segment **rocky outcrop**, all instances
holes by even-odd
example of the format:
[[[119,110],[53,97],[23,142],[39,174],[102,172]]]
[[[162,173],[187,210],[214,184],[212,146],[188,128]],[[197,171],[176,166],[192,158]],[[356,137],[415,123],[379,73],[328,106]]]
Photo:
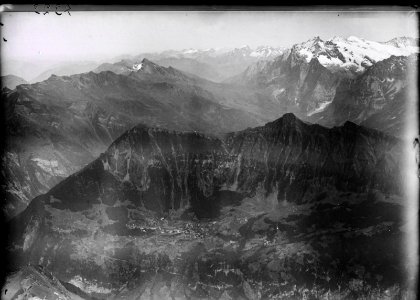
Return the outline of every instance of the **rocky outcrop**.
[[[224,293],[246,293],[252,295],[271,292],[259,290],[256,280],[262,280],[267,288],[280,273],[282,259],[264,251],[282,251],[281,241],[270,244],[273,237],[285,238],[296,245],[287,256],[299,248],[310,257],[316,257],[315,250],[306,249],[314,228],[322,227],[329,234],[340,230],[340,216],[346,218],[345,226],[362,231],[367,226],[390,226],[398,219],[393,214],[369,221],[354,217],[381,197],[398,197],[401,193],[400,144],[398,139],[348,122],[343,126],[330,129],[302,122],[292,114],[286,114],[281,118],[264,126],[228,134],[221,139],[194,132],[171,131],[139,125],[124,133],[96,160],[83,169],[64,180],[47,193],[34,199],[26,210],[11,221],[11,269],[26,263],[42,264],[61,280],[72,284],[96,297],[109,297],[119,295],[175,294],[187,288],[180,297],[188,297],[187,293],[217,299]],[[252,265],[263,263],[258,256],[268,260],[269,264],[260,274]],[[331,214],[328,224],[317,221],[320,214]],[[338,212],[335,205],[329,206],[324,201],[349,205]],[[377,202],[378,210],[391,210],[389,204]],[[186,286],[195,283],[203,287],[194,291]],[[172,282],[170,287],[161,285],[165,277]],[[131,287],[121,290],[121,286],[129,283]],[[387,225],[378,224],[387,220],[393,221]],[[359,241],[362,253],[365,242]],[[303,217],[296,213],[303,209]],[[228,288],[239,284],[242,288]],[[382,232],[381,227],[374,232]]]
[[[264,126],[228,134],[222,140],[193,132],[189,133],[165,130],[139,125],[126,132],[115,141],[106,152],[80,172],[74,174],[51,190],[48,194],[61,201],[52,201],[52,207],[77,211],[79,204],[81,210],[91,208],[90,204],[99,203],[105,198],[127,200],[139,206],[161,213],[188,207],[207,207],[209,203],[215,203],[220,191],[232,191],[244,197],[255,195],[258,189],[262,189],[268,194],[277,189],[277,201],[307,202],[314,194],[333,189],[342,191],[365,192],[373,188],[390,193],[399,193],[401,171],[398,163],[401,147],[397,139],[385,135],[377,131],[371,131],[348,121],[344,126],[330,129],[321,126],[304,123],[292,114],[285,114],[283,117]],[[74,193],[67,193],[74,186],[78,186]]]
[[[334,97],[336,88],[342,79],[341,75],[332,72],[326,68],[315,58],[308,60],[304,57],[300,56],[295,46],[285,52],[274,60],[260,63],[250,67],[242,74],[230,80],[230,82],[237,82],[254,86],[269,93],[273,99],[277,102],[282,112],[293,112],[303,117],[324,109],[331,102]]]
[[[91,299],[88,295],[81,293],[84,297],[78,295],[69,291],[59,280],[41,266],[28,266],[15,273],[9,277],[6,283],[2,288],[1,292],[3,300],[16,299],[40,299],[63,300],[76,300]],[[72,289],[77,291],[77,288]]]
[[[415,48],[408,39],[394,40],[395,46],[383,45],[379,47],[391,47],[384,60],[365,58],[362,50],[366,41],[355,39],[346,42],[338,38],[325,42],[316,38],[305,43],[296,45],[271,61],[260,61],[226,83],[214,83],[182,72],[170,67],[162,67],[146,59],[134,65],[128,60],[115,65],[117,74],[110,71],[59,77],[54,75],[45,81],[30,85],[20,85],[13,91],[3,89],[2,94],[6,122],[7,144],[1,165],[5,168],[3,193],[6,200],[2,207],[8,218],[24,209],[32,198],[45,192],[65,177],[80,169],[108,147],[121,134],[139,122],[155,127],[183,130],[195,130],[206,133],[220,134],[262,124],[273,119],[286,112],[292,112],[304,120],[330,127],[341,125],[348,121],[370,127],[397,136],[404,135],[406,125],[415,120],[417,111],[408,108],[416,98],[411,94],[414,88],[413,72],[416,62],[415,56],[389,56],[398,50],[404,55],[415,52]],[[357,64],[364,64],[362,74],[350,70],[357,57]],[[346,47],[357,43],[359,51],[352,56]],[[326,59],[330,62],[339,61],[344,64],[338,69],[331,64],[326,64]]]
[[[362,124],[400,137],[404,132],[405,123],[404,116],[410,113],[410,109],[404,110],[408,103],[412,103],[415,96],[411,95],[416,88],[414,83],[418,49],[417,42],[412,39],[396,39],[386,43],[371,42],[353,37],[346,39],[337,37],[327,41],[323,41],[318,36],[304,43],[295,45],[271,61],[261,61],[249,67],[241,74],[232,78],[227,82],[252,86],[263,94],[267,95],[277,103],[277,108],[281,113],[292,112],[307,121],[329,127],[341,125],[346,121]],[[415,119],[414,115],[409,117],[410,122]]]
[[[15,91],[4,90],[2,94],[5,125],[5,145],[2,165],[5,171],[4,177],[5,187],[3,191],[7,200],[3,203],[3,209],[8,217],[13,216],[24,208],[33,197],[46,192],[65,177],[80,169],[106,149],[118,136],[135,125],[142,122],[151,126],[184,130],[196,130],[216,134],[258,125],[260,118],[253,114],[237,108],[232,108],[222,103],[221,97],[200,86],[197,79],[189,77],[174,68],[164,68],[144,59],[142,64],[143,68],[126,75],[118,75],[111,72],[78,74],[68,77],[51,76],[48,80],[30,85],[19,85]]]
[[[415,78],[414,74],[417,63],[417,55],[412,55],[408,57],[402,56],[397,57],[393,56],[372,66],[363,74],[353,79],[349,79],[343,80],[337,88],[336,94],[332,102],[324,111],[314,115],[308,119],[314,122],[328,126],[332,126],[336,124],[341,124],[347,120],[373,128],[378,129],[397,136],[401,136],[404,133],[405,123],[414,121],[413,117],[407,108],[414,100],[410,93],[413,93]]]

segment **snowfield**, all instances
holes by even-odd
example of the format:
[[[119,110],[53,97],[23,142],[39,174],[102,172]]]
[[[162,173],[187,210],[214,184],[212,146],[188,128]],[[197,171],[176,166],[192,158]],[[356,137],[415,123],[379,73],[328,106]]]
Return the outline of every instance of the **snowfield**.
[[[414,45],[406,40],[402,41],[389,41],[384,43],[365,40],[354,36],[351,36],[347,38],[337,37],[324,41],[318,37],[298,45],[296,45],[297,52],[299,56],[309,62],[315,57],[325,67],[333,71],[340,70],[355,70],[357,74],[364,72],[366,68],[371,66],[375,63],[386,59],[392,56],[408,56],[419,51],[419,47]]]

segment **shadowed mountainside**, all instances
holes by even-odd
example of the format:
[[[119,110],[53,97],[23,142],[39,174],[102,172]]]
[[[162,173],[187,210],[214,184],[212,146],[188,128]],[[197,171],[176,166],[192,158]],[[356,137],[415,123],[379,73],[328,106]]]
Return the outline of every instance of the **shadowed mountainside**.
[[[222,139],[193,132],[171,131],[139,125],[124,133],[96,160],[80,171],[70,176],[45,194],[34,199],[26,210],[10,222],[12,237],[10,251],[12,268],[29,262],[43,265],[61,280],[79,288],[91,296],[110,299],[134,299],[141,296],[195,298],[222,299],[228,297],[250,299],[266,299],[276,294],[291,298],[305,294],[365,295],[367,291],[356,288],[361,284],[372,289],[370,293],[382,298],[387,288],[398,285],[397,293],[403,292],[405,281],[404,255],[397,247],[401,245],[402,201],[400,161],[402,148],[399,139],[348,122],[343,126],[330,129],[302,122],[292,114],[286,114],[281,118],[264,126],[227,134]],[[385,247],[394,247],[388,252],[379,251]]]
[[[126,130],[139,123],[145,123],[152,126],[182,130],[196,130],[218,135],[225,132],[257,125],[261,122],[261,114],[257,114],[226,104],[222,96],[223,88],[219,88],[213,92],[202,86],[203,79],[192,78],[173,68],[163,68],[145,59],[142,64],[143,68],[125,75],[119,75],[111,72],[89,73],[62,77],[52,76],[47,80],[36,84],[18,86],[15,91],[3,90],[2,94],[7,136],[2,165],[6,172],[3,176],[7,186],[3,191],[4,197],[8,199],[3,208],[8,216],[12,216],[23,209],[32,198],[47,191],[54,185],[92,160]],[[241,93],[229,99],[241,99]]]

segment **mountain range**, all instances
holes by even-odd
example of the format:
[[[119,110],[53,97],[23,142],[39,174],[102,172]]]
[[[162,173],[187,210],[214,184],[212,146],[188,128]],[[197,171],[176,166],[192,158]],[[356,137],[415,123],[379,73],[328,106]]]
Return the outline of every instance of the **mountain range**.
[[[407,141],[412,141],[406,126],[416,123],[419,111],[414,109],[419,46],[418,39],[399,37],[386,42],[374,42],[352,36],[347,38],[337,37],[326,40],[316,37],[288,48],[260,47],[253,49],[247,46],[231,49],[185,49],[118,57],[110,62],[63,65],[42,72],[30,83],[14,75],[2,76],[2,91],[4,147],[2,155],[1,189],[2,207],[7,223],[7,271],[12,273],[1,292],[4,299],[145,299],[321,299],[410,298],[408,287],[414,279],[408,278],[407,221],[404,214],[409,204],[405,190]]]
[[[169,50],[160,52],[144,53],[137,55],[121,55],[114,58],[103,61],[75,61],[66,63],[62,62],[54,64],[50,62],[24,61],[9,60],[4,62],[4,67],[2,70],[2,75],[16,75],[31,83],[41,82],[47,79],[52,75],[63,76],[67,76],[92,71],[96,72],[105,71],[111,71],[118,73],[130,68],[135,63],[139,63],[142,59],[146,58],[166,67],[171,66],[183,71],[188,72],[213,81],[219,81],[243,71],[248,66],[258,60],[271,59],[280,54],[286,48],[276,48],[268,46],[259,46],[254,49],[246,45],[238,48],[204,49]]]
[[[404,127],[402,113],[391,112],[390,107],[399,107],[404,110],[406,101],[416,101],[406,96],[407,90],[414,88],[418,49],[418,40],[403,38],[397,38],[385,43],[378,43],[352,37],[345,39],[337,37],[326,41],[316,37],[301,44],[297,44],[273,60],[260,62],[253,65],[244,72],[228,80],[232,84],[251,86],[265,94],[271,94],[272,99],[278,101],[284,112],[293,112],[303,119],[328,126],[340,125],[349,120],[359,124],[364,124],[373,128],[383,128],[383,123],[375,124],[380,118],[374,116],[384,114],[383,120],[392,120],[385,130],[390,133],[400,136]]]
[[[394,250],[382,255],[378,251],[384,244],[401,239],[402,209],[400,184],[403,177],[401,141],[378,131],[364,128],[350,122],[332,129],[305,123],[289,113],[263,126],[227,134],[218,138],[195,132],[182,132],[137,125],[116,139],[106,151],[84,168],[61,182],[45,194],[35,198],[24,211],[11,221],[10,269],[26,265],[43,265],[59,279],[93,297],[115,299],[153,296],[162,299],[170,296],[219,298],[224,292],[252,299],[259,292],[264,299],[277,292],[290,293],[304,275],[320,289],[341,285],[351,289],[352,275],[339,267],[345,262],[349,268],[360,269],[367,256],[375,259],[362,274],[370,274],[369,284],[402,283],[404,278],[403,252]],[[350,242],[352,250],[333,264],[326,263],[336,251],[344,251]],[[294,270],[294,275],[272,275],[279,270]],[[349,232],[344,241],[336,234],[340,232]],[[346,262],[346,255],[354,257],[352,263]],[[294,245],[289,249],[283,249],[283,243]],[[258,287],[259,281],[264,283],[264,290]],[[302,269],[302,256],[307,269]],[[393,232],[384,238],[383,232]]]
[[[386,43],[375,43],[351,37],[346,39],[336,37],[325,42],[317,37],[311,40],[284,50],[265,47],[255,51],[248,47],[238,48],[232,51],[200,50],[169,51],[150,55],[168,65],[177,60],[188,63],[191,68],[207,72],[202,65],[210,62],[222,64],[257,57],[262,58],[242,73],[227,80],[223,83],[216,83],[170,67],[163,67],[147,59],[140,61],[126,59],[116,63],[101,65],[93,72],[61,77],[53,75],[47,80],[34,84],[17,86],[16,91],[3,90],[9,146],[3,158],[5,188],[2,192],[7,199],[3,209],[9,217],[23,209],[32,198],[47,191],[61,180],[78,170],[106,148],[111,142],[126,130],[140,122],[155,126],[185,130],[195,130],[217,134],[261,124],[291,111],[304,120],[328,126],[340,125],[349,120],[399,136],[404,132],[407,112],[405,102],[410,98],[406,96],[417,61],[417,56],[391,56],[370,66],[364,62],[365,72],[360,73],[362,47],[371,47],[362,60],[368,63],[391,54],[407,54],[416,50],[416,41],[405,38],[394,39]],[[327,56],[334,61],[346,49],[359,56],[341,65],[342,71],[330,68],[325,62]],[[375,53],[384,48],[388,50],[384,55]],[[416,112],[411,112],[410,120],[416,117]],[[279,54],[274,60],[265,60]],[[309,61],[308,52],[313,56]]]
[[[137,64],[144,58],[151,60],[160,65],[165,66],[171,66],[180,70],[212,81],[219,82],[243,71],[249,66],[258,61],[270,60],[279,55],[286,49],[284,48],[275,48],[267,46],[261,46],[253,49],[246,45],[239,48],[229,49],[207,49],[203,50],[197,49],[189,49],[178,51],[166,51],[159,53],[146,53],[135,56],[129,59],[124,59],[116,63],[104,63],[97,67],[93,72],[112,71],[116,73],[121,73],[133,70],[133,65]]]
[[[32,198],[47,191],[61,180],[74,172],[90,161],[126,130],[141,122],[154,126],[184,130],[195,130],[215,134],[254,126],[275,116],[274,104],[267,100],[265,105],[259,105],[257,97],[246,89],[239,89],[189,76],[171,67],[163,68],[144,58],[137,71],[123,74],[116,74],[109,71],[98,73],[91,72],[82,74],[61,77],[53,75],[48,80],[34,84],[20,85],[14,90],[3,90],[7,138],[7,144],[3,159],[5,190],[5,197],[10,199],[4,208],[8,215],[13,215],[27,205]]]
[[[416,54],[408,57],[402,56],[393,56],[377,63],[355,78],[342,80],[336,90],[336,94],[330,105],[326,107],[323,111],[313,114],[310,119],[313,122],[329,126],[348,120],[387,132],[396,136],[403,136],[406,124],[415,122],[418,112],[412,111],[408,111],[409,103],[415,103],[416,99],[414,99],[408,95],[413,89],[415,84],[415,73],[418,62]]]

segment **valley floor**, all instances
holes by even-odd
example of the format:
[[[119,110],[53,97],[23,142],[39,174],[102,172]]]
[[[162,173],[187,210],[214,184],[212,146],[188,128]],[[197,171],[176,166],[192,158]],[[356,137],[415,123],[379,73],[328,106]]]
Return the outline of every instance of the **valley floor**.
[[[404,235],[401,230],[403,209],[397,197],[387,197],[373,192],[366,194],[356,194],[344,193],[332,195],[320,194],[313,204],[296,205],[285,201],[277,203],[274,196],[246,198],[238,205],[223,206],[217,218],[198,220],[186,211],[173,212],[161,217],[146,210],[131,208],[111,208],[101,203],[87,213],[72,214],[49,207],[55,225],[52,229],[43,249],[47,255],[39,261],[46,268],[27,267],[17,275],[10,276],[2,291],[2,299],[43,299],[42,295],[46,295],[46,299],[403,299],[414,299],[415,295],[407,290],[405,273],[404,246]],[[121,224],[121,214],[126,214],[125,224]],[[54,276],[60,278],[61,284]]]

